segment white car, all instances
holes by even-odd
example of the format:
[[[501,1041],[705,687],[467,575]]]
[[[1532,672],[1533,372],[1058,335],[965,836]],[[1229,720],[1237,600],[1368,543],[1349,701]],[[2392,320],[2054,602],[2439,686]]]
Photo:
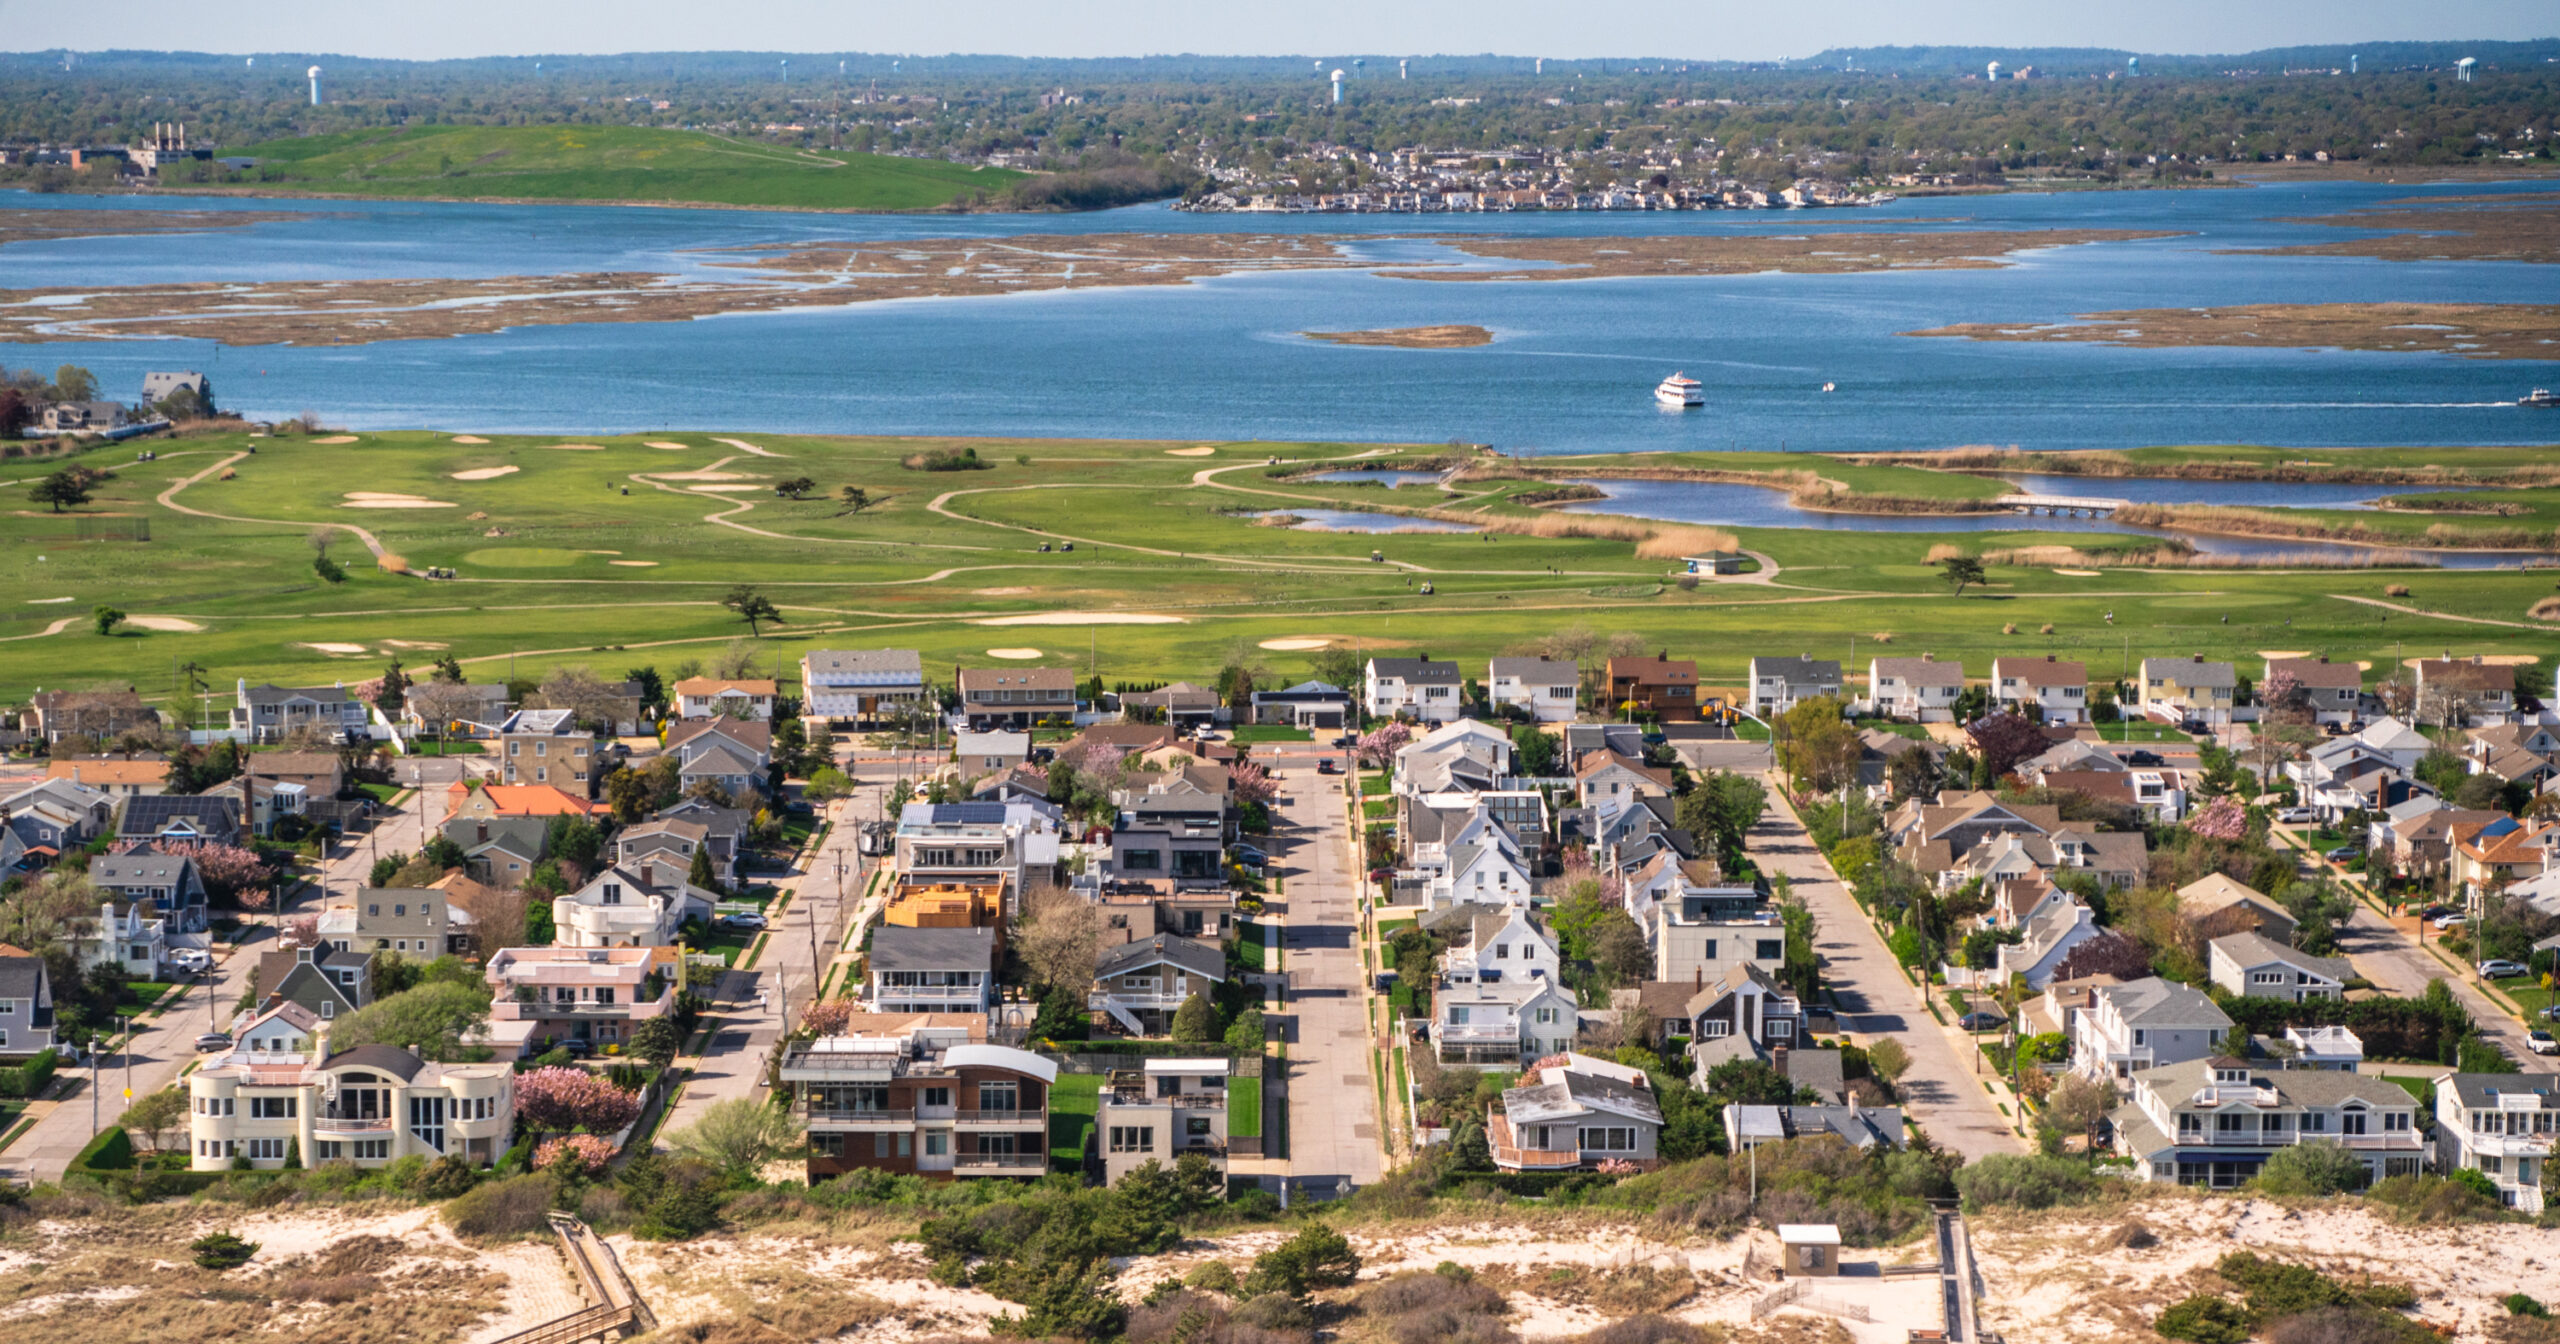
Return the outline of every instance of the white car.
[[[2556,1039],[2549,1030],[2536,1028],[2528,1031],[2528,1045],[2532,1052],[2541,1055],[2560,1055],[2560,1039]]]
[[[2278,811],[2275,815],[2276,821],[2283,824],[2308,824],[2316,819],[2316,812],[2310,807],[2290,807]]]
[[[2453,929],[2469,922],[2467,915],[2456,912],[2439,916],[2433,921],[2433,926],[2440,931]]]
[[[189,948],[179,948],[170,950],[166,957],[167,964],[174,968],[191,973],[201,973],[210,969],[212,962],[209,953],[201,949]]]

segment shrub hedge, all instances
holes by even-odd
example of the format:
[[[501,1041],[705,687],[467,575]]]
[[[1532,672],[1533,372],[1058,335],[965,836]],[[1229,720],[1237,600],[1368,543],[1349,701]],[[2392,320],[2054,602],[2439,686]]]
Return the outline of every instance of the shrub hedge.
[[[46,1086],[55,1072],[59,1054],[53,1049],[49,1048],[19,1065],[0,1069],[0,1097],[23,1098],[35,1096]]]

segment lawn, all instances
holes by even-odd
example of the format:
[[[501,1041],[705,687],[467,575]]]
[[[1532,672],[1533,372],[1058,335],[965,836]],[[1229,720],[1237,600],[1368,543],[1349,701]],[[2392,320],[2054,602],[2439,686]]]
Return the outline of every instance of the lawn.
[[[2383,1074],[2382,1079],[2407,1091],[2419,1102],[2422,1110],[2432,1107],[2433,1084],[2430,1079],[2416,1076]]]
[[[714,925],[706,929],[687,945],[690,951],[706,954],[719,955],[729,967],[735,968],[758,935],[758,931],[731,930]]]
[[[2547,1025],[2540,1014],[2555,1002],[2555,993],[2542,987],[2537,976],[2527,975],[2494,979],[2489,982],[2516,1002],[2525,1020],[2536,1026]]]
[[[1382,943],[1393,938],[1396,933],[1406,928],[1414,927],[1418,920],[1413,917],[1402,917],[1382,921],[1378,924],[1377,937]]]
[[[1362,774],[1360,792],[1364,798],[1382,797],[1390,792],[1392,781],[1388,775],[1374,772]]]
[[[1099,1075],[1060,1073],[1051,1087],[1049,1117],[1052,1167],[1068,1170],[1080,1170],[1085,1146],[1096,1121],[1102,1079]]]
[[[486,754],[483,744],[475,741],[420,741],[412,740],[407,743],[406,755],[422,757],[436,757],[478,755]]]
[[[136,1000],[131,1003],[119,1003],[114,1010],[118,1016],[131,1019],[151,1011],[181,986],[174,983],[146,981],[127,981],[124,991]]]
[[[1262,1101],[1262,1081],[1258,1078],[1238,1077],[1230,1079],[1228,1091],[1228,1128],[1231,1136],[1241,1138],[1258,1138],[1263,1133]]]
[[[993,195],[1026,178],[1023,173],[936,160],[838,151],[811,151],[689,130],[604,126],[453,126],[419,125],[275,140],[241,147],[237,153],[260,161],[236,179],[272,191],[306,190],[394,198],[638,201],[843,210],[920,210],[936,208],[981,192]]]
[[[405,790],[400,786],[365,782],[356,784],[355,788],[379,804],[387,807]]]
[[[1309,730],[1278,724],[1242,725],[1233,729],[1232,738],[1236,744],[1247,744],[1313,741],[1313,736]]]
[[[2192,744],[2196,738],[2173,725],[2144,719],[2129,719],[2113,724],[2096,725],[2096,730],[2104,741],[2122,743],[2170,743],[2182,745]]]
[[[1365,798],[1362,804],[1363,819],[1374,820],[1393,818],[1396,809],[1394,799],[1383,798]]]
[[[1266,962],[1277,959],[1270,957],[1266,941],[1274,931],[1268,926],[1255,920],[1238,920],[1236,936],[1240,962],[1248,969],[1259,971],[1273,969]]]

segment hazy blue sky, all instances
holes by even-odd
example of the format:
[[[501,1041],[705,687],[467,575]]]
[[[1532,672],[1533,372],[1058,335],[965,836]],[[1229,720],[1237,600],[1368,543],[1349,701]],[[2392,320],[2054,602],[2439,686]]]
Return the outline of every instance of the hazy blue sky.
[[[477,55],[733,49],[1042,55],[1452,53],[1759,59],[1800,56],[1834,45],[1931,44],[2118,47],[2149,52],[2234,52],[2269,46],[2390,39],[2524,39],[2560,34],[2560,5],[2544,0],[2150,0],[2107,4],[2068,0],[1814,0],[1746,4],[1669,0],[1299,0],[1274,4],[1186,0],[625,0],[0,0],[0,49],[152,48],[221,52],[302,51],[420,59]]]

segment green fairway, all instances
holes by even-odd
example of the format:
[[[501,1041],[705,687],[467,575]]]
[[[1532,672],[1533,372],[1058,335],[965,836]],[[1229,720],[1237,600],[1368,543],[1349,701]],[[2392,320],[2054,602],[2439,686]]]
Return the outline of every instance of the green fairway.
[[[793,148],[695,131],[615,126],[426,126],[376,129],[273,141],[243,147],[238,154],[259,160],[240,180],[264,188],[400,198],[494,198],[573,201],[623,201],[861,211],[925,210],[1001,192],[1027,175],[1006,169],[974,168],[941,160]]]
[[[806,648],[913,647],[930,667],[1047,664],[1112,679],[1211,682],[1231,659],[1257,664],[1256,682],[1284,685],[1313,673],[1314,644],[1481,662],[1557,639],[1599,651],[1614,641],[1699,659],[1702,683],[1730,694],[1755,652],[1851,659],[1929,651],[1985,678],[1993,656],[2055,653],[2114,680],[2145,656],[2233,657],[2254,677],[2266,649],[2373,663],[2440,651],[2549,655],[2553,626],[2527,614],[2552,588],[2542,572],[2147,570],[1991,565],[1988,583],[1956,595],[1926,557],[1934,545],[1974,551],[2066,542],[2103,547],[2100,533],[1738,530],[1738,541],[1774,569],[1683,589],[1629,540],[1466,532],[1357,534],[1262,526],[1245,513],[1302,508],[1408,509],[1372,486],[1275,480],[1272,468],[1392,454],[1354,444],[978,441],[982,471],[925,471],[904,463],[945,440],[667,433],[643,437],[494,436],[479,444],[425,431],[366,432],[345,443],[221,434],[155,442],[158,461],[136,463],[132,446],[93,449],[71,460],[116,474],[68,513],[25,502],[0,517],[0,700],[47,688],[123,684],[189,718],[226,709],[234,680],[327,685],[453,656],[473,681],[530,680],[570,663],[608,674],[710,661],[750,629],[721,603],[734,585],[751,585],[783,610],[753,640],[758,663],[790,686]],[[1546,521],[1502,491],[1438,516]],[[314,573],[310,534],[327,524],[347,581],[328,585]],[[0,466],[20,495],[60,461]],[[89,613],[103,603],[134,617],[101,637]],[[804,476],[808,498],[779,498],[773,485]],[[859,511],[837,501],[846,486],[867,492]],[[364,537],[396,560],[376,564]]]

